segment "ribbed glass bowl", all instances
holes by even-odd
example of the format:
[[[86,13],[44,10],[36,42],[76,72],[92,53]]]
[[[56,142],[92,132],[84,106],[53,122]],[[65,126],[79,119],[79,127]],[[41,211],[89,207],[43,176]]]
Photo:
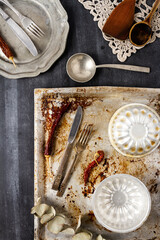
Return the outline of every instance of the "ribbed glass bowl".
[[[150,153],[155,150],[158,146],[160,142],[160,118],[158,114],[151,108],[146,105],[142,104],[132,103],[134,104],[129,104],[122,107],[115,112],[112,117],[109,123],[108,131],[109,139],[113,147],[120,153],[126,156],[133,157],[141,157],[146,155]]]
[[[95,192],[93,198],[93,209],[95,216],[97,220],[102,226],[111,231],[121,233],[125,233],[133,231],[140,227],[146,220],[150,212],[151,206],[151,200],[149,192],[145,185],[138,179],[130,175],[124,174],[117,174],[107,178],[100,183]]]

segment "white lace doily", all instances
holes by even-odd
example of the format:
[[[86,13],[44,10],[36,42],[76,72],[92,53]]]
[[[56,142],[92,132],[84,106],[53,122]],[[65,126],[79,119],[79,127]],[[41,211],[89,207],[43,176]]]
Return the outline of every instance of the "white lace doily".
[[[92,15],[94,16],[93,20],[98,22],[98,26],[101,30],[106,20],[115,7],[119,4],[119,0],[78,0],[85,8],[89,10]],[[132,45],[128,39],[124,41],[121,41],[116,39],[112,37],[109,37],[104,34],[103,35],[104,39],[109,42],[109,45],[112,49],[113,54],[116,54],[119,61],[123,62],[128,58],[126,57],[130,57],[132,53],[136,53],[136,52],[139,48],[136,47]],[[146,0],[140,0],[136,1],[136,8],[135,21],[138,22],[144,20],[145,18],[149,13],[151,9],[151,6],[147,5]],[[160,10],[158,10],[158,12],[154,14],[152,21],[152,28],[153,34],[151,39],[149,43],[151,43],[155,41],[157,36],[158,37],[160,38]]]

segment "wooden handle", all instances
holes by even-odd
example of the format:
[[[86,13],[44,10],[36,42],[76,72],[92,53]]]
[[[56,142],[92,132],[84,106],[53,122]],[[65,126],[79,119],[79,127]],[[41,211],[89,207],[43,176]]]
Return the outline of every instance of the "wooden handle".
[[[157,9],[160,3],[160,0],[156,0],[154,4],[152,9],[151,10],[151,11],[145,20],[145,22],[148,22],[148,24],[151,24],[151,22],[153,15]]]
[[[74,167],[76,163],[76,159],[77,159],[78,154],[77,152],[74,158],[74,159],[69,167],[69,168],[60,186],[60,188],[58,192],[57,191],[57,196],[61,197],[62,195],[63,197],[63,193],[64,193],[69,180],[74,170]]]
[[[55,177],[52,187],[52,189],[57,190],[58,190],[59,187],[62,179],[64,175],[66,165],[67,163],[67,159],[68,161],[72,148],[72,144],[67,143],[66,149],[62,159],[59,166],[57,173],[57,175]]]

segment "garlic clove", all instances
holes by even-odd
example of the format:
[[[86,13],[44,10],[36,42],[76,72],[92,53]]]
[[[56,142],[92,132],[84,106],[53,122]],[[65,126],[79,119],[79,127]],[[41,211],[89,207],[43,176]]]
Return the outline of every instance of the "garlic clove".
[[[74,235],[75,233],[74,229],[72,228],[67,228],[64,230],[60,232],[63,233],[67,235]]]
[[[76,229],[76,231],[80,228],[81,224],[81,215],[79,215],[78,221]]]
[[[54,217],[53,213],[48,213],[50,214],[44,214],[41,218],[40,223],[43,224],[47,223],[48,222],[52,219],[54,218]]]
[[[96,239],[97,240],[107,240],[105,239],[100,235],[98,235]]]
[[[31,214],[36,214],[40,219],[44,214],[45,213],[46,213],[50,207],[49,205],[45,204],[41,204],[34,206],[31,210]]]
[[[62,232],[63,227],[66,223],[66,218],[60,215],[58,215],[54,217],[55,218],[48,222],[48,223],[47,227],[49,231],[55,234],[58,234],[61,230]]]
[[[86,240],[91,240],[92,238],[92,234],[88,232],[81,232],[79,233],[78,233],[72,237],[72,240],[83,240],[81,239]]]

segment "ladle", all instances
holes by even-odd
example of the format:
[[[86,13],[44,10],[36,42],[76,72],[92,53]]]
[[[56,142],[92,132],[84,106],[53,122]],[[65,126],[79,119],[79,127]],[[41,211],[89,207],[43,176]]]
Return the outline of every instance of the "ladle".
[[[151,22],[153,15],[157,9],[160,3],[160,0],[156,0],[152,9],[150,13],[145,20],[137,23],[133,25],[131,29],[130,28],[129,36],[130,42],[134,45],[138,47],[141,47],[148,43],[151,37],[152,31],[151,26]]]
[[[84,53],[79,53],[72,55],[68,60],[66,65],[66,69],[69,76],[72,80],[79,82],[86,82],[93,78],[94,74],[95,76],[96,68],[103,68],[101,67],[112,68],[121,69],[125,70],[143,72],[148,73],[150,72],[150,68],[130,65],[112,64],[108,64],[96,65],[93,59],[88,55]]]

